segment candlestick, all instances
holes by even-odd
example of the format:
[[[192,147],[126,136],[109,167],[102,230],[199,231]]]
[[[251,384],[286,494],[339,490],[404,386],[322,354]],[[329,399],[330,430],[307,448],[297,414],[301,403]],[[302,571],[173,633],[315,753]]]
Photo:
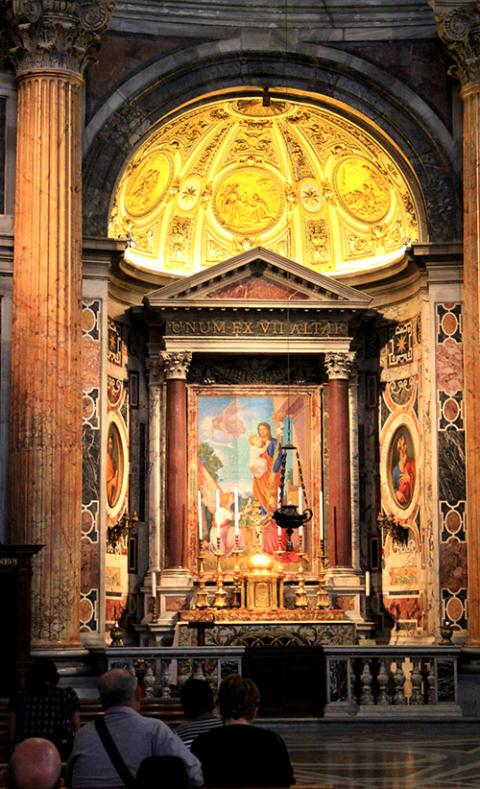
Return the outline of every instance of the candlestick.
[[[303,512],[303,490],[301,486],[299,487],[298,496],[298,501],[299,501],[298,505],[299,513],[302,514]]]
[[[234,488],[234,533],[236,538],[238,538],[239,532],[239,493],[237,488]]]
[[[299,553],[303,553],[303,539],[304,537],[303,526],[300,526],[298,530],[299,540]]]
[[[323,490],[320,491],[319,508],[319,532],[320,540],[324,540],[324,503]]]
[[[282,500],[281,491],[281,487],[278,487],[277,492],[277,503],[278,509],[281,509]]]
[[[219,550],[220,546],[220,490],[217,486],[216,491],[216,508],[215,512],[216,532],[217,549]]]
[[[201,541],[203,538],[203,531],[202,508],[202,496],[200,488],[198,491],[198,522],[199,540]]]
[[[367,570],[365,573],[365,595],[368,599],[371,593],[371,578],[370,571]]]

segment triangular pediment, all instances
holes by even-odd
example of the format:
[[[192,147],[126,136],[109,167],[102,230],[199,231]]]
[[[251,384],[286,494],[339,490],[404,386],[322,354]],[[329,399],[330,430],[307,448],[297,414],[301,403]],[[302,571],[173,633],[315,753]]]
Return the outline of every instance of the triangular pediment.
[[[235,308],[240,304],[244,307],[292,307],[296,304],[305,308],[330,308],[357,310],[368,309],[373,297],[343,284],[328,276],[310,270],[275,253],[258,247],[189,277],[184,278],[152,292],[144,300],[150,309],[173,307],[206,307]]]

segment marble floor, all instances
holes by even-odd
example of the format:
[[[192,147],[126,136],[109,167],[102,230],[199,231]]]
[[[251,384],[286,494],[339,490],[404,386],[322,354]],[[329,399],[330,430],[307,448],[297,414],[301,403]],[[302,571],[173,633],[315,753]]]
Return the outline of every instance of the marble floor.
[[[319,722],[276,723],[271,725],[286,741],[295,771],[297,785],[312,785],[323,787],[358,789],[442,789],[446,787],[480,787],[480,722],[401,723]]]

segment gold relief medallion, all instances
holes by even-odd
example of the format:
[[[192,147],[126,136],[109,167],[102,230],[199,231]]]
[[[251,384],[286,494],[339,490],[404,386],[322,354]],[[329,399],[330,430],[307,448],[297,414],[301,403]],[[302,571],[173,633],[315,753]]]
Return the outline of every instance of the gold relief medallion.
[[[337,195],[344,208],[356,218],[369,222],[377,222],[387,214],[391,202],[390,189],[388,182],[372,163],[358,156],[352,156],[342,160],[337,166],[334,173],[334,184]]]
[[[125,210],[132,216],[139,217],[149,213],[157,204],[163,196],[171,178],[171,165],[168,157],[165,153],[152,152],[133,172],[128,178],[125,185],[124,198]]]
[[[299,188],[300,199],[304,209],[310,213],[316,213],[321,209],[323,201],[321,192],[319,187],[315,180],[311,179],[306,179],[301,184]]]
[[[279,181],[268,170],[252,167],[246,167],[232,172],[223,179],[215,193],[213,205],[215,216],[220,225],[232,233],[244,235],[253,233],[257,234],[264,232],[274,226],[281,216],[284,205],[284,198]]]

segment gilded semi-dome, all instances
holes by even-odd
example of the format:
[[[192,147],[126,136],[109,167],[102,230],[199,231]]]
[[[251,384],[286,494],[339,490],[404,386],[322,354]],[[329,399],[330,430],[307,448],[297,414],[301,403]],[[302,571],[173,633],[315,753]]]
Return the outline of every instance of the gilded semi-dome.
[[[258,97],[224,99],[201,105],[165,121],[138,149],[119,179],[112,206],[109,235],[128,238],[130,243],[126,256],[131,263],[145,270],[180,276],[194,273],[256,246],[267,248],[319,272],[341,274],[388,265],[402,257],[407,242],[418,239],[418,208],[407,166],[395,152],[394,146],[386,147],[355,118],[342,115],[334,108],[316,106],[298,101],[282,101],[269,96],[267,102]]]

